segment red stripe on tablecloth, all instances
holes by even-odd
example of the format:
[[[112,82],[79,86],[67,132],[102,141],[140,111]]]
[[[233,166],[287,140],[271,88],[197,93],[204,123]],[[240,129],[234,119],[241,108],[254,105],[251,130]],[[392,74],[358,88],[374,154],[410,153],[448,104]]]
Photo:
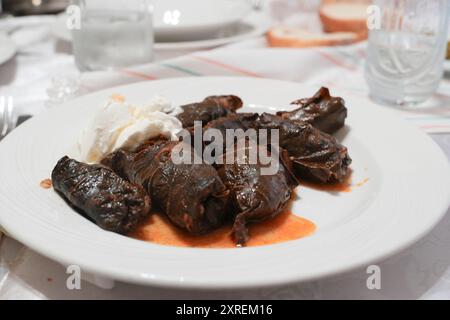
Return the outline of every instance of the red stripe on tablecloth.
[[[141,78],[148,80],[154,80],[158,79],[157,77],[150,75],[135,71],[123,69],[119,70],[119,71],[127,75],[136,77]]]
[[[229,65],[219,61],[208,58],[203,57],[194,55],[190,55],[194,58],[213,65],[239,73],[254,77],[262,78],[264,77],[260,75],[253,72]]]
[[[420,126],[420,128],[426,129],[439,128],[450,128],[450,125],[422,125],[424,126]]]
[[[317,50],[316,52],[320,54],[323,57],[334,64],[341,67],[354,72],[355,70],[356,72],[356,68],[352,66],[346,64],[332,55],[328,53],[323,51]]]

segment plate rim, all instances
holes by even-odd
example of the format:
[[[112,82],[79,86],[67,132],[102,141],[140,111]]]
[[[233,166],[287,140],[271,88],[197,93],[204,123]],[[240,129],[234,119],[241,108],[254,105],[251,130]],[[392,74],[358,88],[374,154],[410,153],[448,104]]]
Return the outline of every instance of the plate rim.
[[[230,5],[232,4],[240,9],[240,14],[237,16],[229,17],[221,21],[205,24],[189,24],[182,27],[188,29],[211,28],[215,28],[228,26],[244,18],[248,14],[252,11],[251,4],[243,1],[237,2],[239,1],[219,0],[223,3],[226,3]],[[154,28],[160,30],[157,32],[164,32],[162,33],[171,32],[176,32],[177,29],[179,29],[179,26],[167,25],[156,25],[155,23]],[[208,0],[195,0],[200,1],[209,2]]]

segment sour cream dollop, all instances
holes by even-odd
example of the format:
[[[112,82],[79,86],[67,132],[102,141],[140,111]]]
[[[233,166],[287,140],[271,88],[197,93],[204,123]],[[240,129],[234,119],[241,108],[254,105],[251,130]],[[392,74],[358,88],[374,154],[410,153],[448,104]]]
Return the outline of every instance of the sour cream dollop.
[[[97,163],[107,155],[112,152],[121,148],[129,150],[134,150],[146,140],[155,137],[159,135],[163,135],[172,140],[178,140],[176,135],[182,128],[182,123],[173,115],[175,111],[170,102],[165,98],[161,96],[154,96],[149,103],[141,106],[129,104],[122,96],[117,95],[110,98],[94,116],[91,123],[83,132],[78,142],[78,150],[82,161],[89,163]]]

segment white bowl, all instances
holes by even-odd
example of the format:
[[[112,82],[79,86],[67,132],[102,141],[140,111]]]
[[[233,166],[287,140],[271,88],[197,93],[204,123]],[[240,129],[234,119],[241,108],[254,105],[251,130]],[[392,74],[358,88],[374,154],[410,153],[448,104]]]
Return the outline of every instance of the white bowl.
[[[191,41],[209,38],[219,33],[222,29],[235,23],[243,19],[250,11],[251,7],[248,1],[240,0],[154,0],[154,20],[156,41],[160,42],[183,41]]]

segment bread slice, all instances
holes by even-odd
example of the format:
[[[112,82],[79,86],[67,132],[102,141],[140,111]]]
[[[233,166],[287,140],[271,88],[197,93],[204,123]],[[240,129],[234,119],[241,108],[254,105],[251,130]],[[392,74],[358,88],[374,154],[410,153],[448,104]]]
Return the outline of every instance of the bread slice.
[[[294,47],[299,48],[319,46],[333,46],[349,44],[364,40],[365,36],[357,33],[349,32],[323,33],[313,32],[298,28],[290,27],[273,27],[267,34],[267,41],[271,47]]]
[[[348,32],[361,33],[367,36],[367,9],[368,3],[365,1],[347,1],[332,2],[328,1],[323,2],[319,10],[319,13],[323,26],[325,32]]]

